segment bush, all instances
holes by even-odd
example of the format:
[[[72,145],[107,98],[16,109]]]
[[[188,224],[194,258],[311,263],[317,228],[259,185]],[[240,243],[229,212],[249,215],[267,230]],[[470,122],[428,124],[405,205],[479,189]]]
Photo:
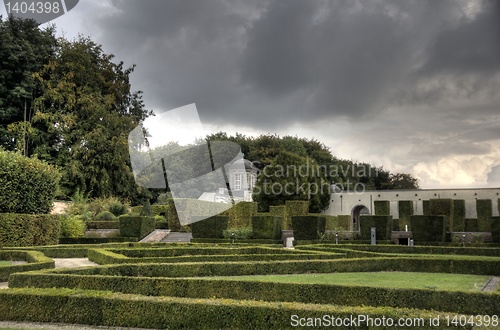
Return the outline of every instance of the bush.
[[[376,240],[390,240],[393,225],[392,220],[392,216],[380,216],[364,215],[360,215],[360,238],[363,240],[371,240],[371,227],[376,227]]]
[[[398,226],[399,230],[404,231],[405,229],[405,225],[410,225],[410,218],[413,214],[413,201],[398,201],[398,205],[399,217]],[[390,240],[390,235],[389,238]]]
[[[108,211],[103,211],[96,215],[97,216],[93,219],[96,221],[108,221],[116,219],[115,215],[112,212]]]
[[[376,215],[380,215],[382,216],[387,215],[385,216],[390,215],[390,202],[388,201],[382,200],[384,201],[374,201],[375,216]]]
[[[146,216],[150,217],[154,216],[154,213],[151,205],[149,201],[150,200],[146,200],[146,201],[144,204],[142,210],[141,208],[140,216]]]
[[[349,231],[351,230],[351,216],[349,215],[339,215],[337,216],[338,220],[338,227],[342,229],[342,230]]]
[[[250,227],[251,225],[251,218],[257,211],[257,202],[239,202],[232,207],[228,210],[229,222],[228,226],[233,228],[237,228]]]
[[[84,221],[78,216],[61,216],[61,232],[60,237],[66,237],[71,238],[82,237],[85,235],[86,227],[85,221]]]
[[[87,230],[91,230],[92,229],[96,230],[103,229],[119,229],[119,222],[118,220],[115,220],[111,221],[90,221],[86,222],[86,226]]]
[[[232,233],[236,234],[235,235],[235,239],[240,240],[244,240],[253,238],[252,228],[250,227],[245,227],[241,228],[230,228],[223,231],[223,237],[226,239],[231,239],[232,237]]]
[[[0,215],[0,247],[10,247],[33,246],[57,244],[59,239],[61,224],[61,216],[57,215],[38,215],[24,214],[2,213]]]
[[[120,232],[121,236],[126,237],[136,237],[140,240],[155,230],[155,220],[153,217],[131,216],[122,216],[119,218],[120,226]]]
[[[474,219],[466,218],[468,219],[464,219],[464,228],[465,232],[479,232],[479,224],[478,219]]]
[[[453,204],[452,208],[453,212],[452,218],[451,229],[452,232],[461,232],[465,231],[465,200],[453,200]]]
[[[435,216],[415,215],[410,217],[410,221],[412,232],[413,238],[415,242],[421,241],[428,242],[444,242],[446,237],[446,230],[447,216]]]
[[[432,199],[429,201],[430,215],[433,216],[445,216],[447,220],[445,224],[445,232],[450,231],[452,227],[453,217],[452,219],[453,213],[453,199]]]
[[[253,238],[258,239],[281,239],[282,218],[280,217],[269,215],[261,215],[259,216],[252,216],[251,222],[252,224],[252,228]]]
[[[59,188],[59,180],[61,176],[58,170],[44,162],[35,158],[28,158],[23,156],[19,153],[11,152],[0,149],[0,213],[18,213],[33,214],[48,213],[51,211],[53,202]]]
[[[319,216],[309,215],[307,216],[292,216],[292,227],[294,232],[294,236],[295,240],[313,240],[318,239],[323,236],[325,232],[326,222],[326,216]]]
[[[492,238],[493,242],[498,243],[500,243],[500,217],[498,216],[496,217],[491,217],[491,228]]]
[[[479,228],[480,233],[481,232],[490,232],[491,230],[491,219],[490,219],[492,215],[492,201],[489,199],[477,199],[476,202],[477,216]]]
[[[193,238],[223,238],[223,232],[227,229],[229,220],[229,216],[222,216],[218,215],[195,222],[191,224]]]
[[[119,202],[113,202],[109,207],[109,212],[110,212],[116,217],[121,216],[119,215],[127,214],[128,212],[128,207],[125,205]]]
[[[43,253],[36,251],[26,251],[8,250],[6,251],[0,251],[0,260],[26,261],[27,264],[14,265],[10,266],[4,266],[0,267],[0,281],[3,282],[8,280],[10,274],[18,272],[24,272],[33,270],[37,270],[50,268],[54,268],[55,264],[53,260],[47,257]]]

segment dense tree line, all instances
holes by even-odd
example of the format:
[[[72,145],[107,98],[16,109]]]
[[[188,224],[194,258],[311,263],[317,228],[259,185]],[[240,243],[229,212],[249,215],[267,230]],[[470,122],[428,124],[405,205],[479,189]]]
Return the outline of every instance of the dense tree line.
[[[54,27],[41,30],[34,21],[10,18],[0,21],[0,119],[1,145],[8,150],[17,150],[28,156],[35,156],[62,169],[63,176],[61,182],[63,196],[72,196],[77,190],[85,192],[91,197],[121,196],[135,200],[144,194],[135,183],[131,169],[128,153],[128,133],[152,113],[144,108],[140,92],[132,92],[129,79],[134,67],[124,68],[123,62],[115,63],[112,55],[105,54],[101,47],[88,38],[80,37],[72,41],[55,37]]]

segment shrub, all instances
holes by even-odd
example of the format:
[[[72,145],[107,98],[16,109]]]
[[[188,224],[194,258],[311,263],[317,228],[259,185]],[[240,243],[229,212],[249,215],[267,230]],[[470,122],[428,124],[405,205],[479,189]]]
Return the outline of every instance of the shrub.
[[[121,215],[129,213],[128,212],[128,207],[125,205],[119,202],[113,202],[109,207],[109,212],[110,212],[115,216],[117,217]]]
[[[268,215],[261,215],[259,216],[252,216],[251,222],[252,226],[253,238],[258,239],[281,239],[282,218],[280,217]]]
[[[136,237],[140,240],[155,230],[155,220],[153,217],[131,216],[122,216],[119,218],[120,226],[120,232],[121,236],[126,237]]]
[[[446,230],[447,216],[435,216],[415,215],[410,217],[410,221],[412,232],[413,238],[416,242],[420,241],[429,242],[444,242],[446,235]]]
[[[430,201],[428,200],[424,200],[422,201],[423,211],[423,215],[431,215],[430,212]]]
[[[218,215],[195,222],[191,224],[193,238],[223,238],[223,232],[227,229],[229,220],[229,216],[222,216]]]
[[[251,217],[256,213],[257,209],[257,202],[239,202],[232,207],[228,210],[229,222],[228,226],[235,228],[244,227],[251,227]]]
[[[390,215],[390,202],[388,201],[382,200],[384,201],[374,201],[375,216],[376,215],[382,215],[380,216],[386,215]]]
[[[96,216],[94,220],[97,221],[113,220],[116,218],[114,214],[112,212],[108,211],[103,211],[96,215]]]
[[[60,172],[55,168],[42,161],[35,158],[28,158],[23,156],[19,153],[11,152],[0,149],[0,212],[5,213],[23,213],[27,214],[38,213],[48,213],[51,211],[53,202],[59,188]]]
[[[342,229],[347,231],[351,230],[351,216],[349,215],[338,215],[338,227]]]
[[[26,261],[28,264],[24,264],[0,267],[0,281],[4,282],[8,280],[10,274],[18,272],[24,272],[33,270],[37,270],[50,268],[54,268],[55,264],[53,260],[47,257],[43,253],[36,251],[26,251],[9,250],[5,251],[0,251],[0,260],[11,260]]]
[[[326,216],[319,216],[309,215],[307,216],[292,216],[292,227],[294,232],[294,236],[295,240],[311,240],[318,239],[323,236],[325,232],[326,222]]]
[[[490,232],[491,230],[491,219],[490,219],[492,215],[492,201],[489,199],[477,199],[476,202],[477,215],[479,230],[481,232]]]
[[[492,238],[493,242],[498,243],[500,243],[500,217],[498,216],[496,217],[491,217],[491,230]]]
[[[478,219],[474,219],[469,218],[465,219],[464,220],[464,228],[465,232],[479,232],[479,224]]]
[[[86,222],[86,226],[88,230],[93,229],[119,229],[119,222],[118,220],[114,220],[112,221],[90,221]]]
[[[432,199],[429,201],[430,215],[433,216],[446,216],[447,221],[445,224],[445,231],[450,231],[452,227],[453,217],[452,219],[453,213],[453,203],[452,199]]]
[[[85,235],[86,227],[85,221],[84,221],[78,216],[61,216],[61,232],[60,236],[63,237],[72,237],[70,238],[82,237]]]
[[[399,216],[398,227],[401,231],[405,230],[405,225],[410,225],[410,218],[413,214],[413,201],[398,201],[398,206]]]
[[[465,200],[453,200],[452,211],[453,209],[452,216],[451,231],[456,232],[461,232],[465,231]]]
[[[58,243],[61,225],[60,215],[38,215],[24,214],[0,213],[0,247],[17,247],[26,246],[49,245]]]
[[[376,227],[376,240],[390,240],[393,225],[392,220],[392,216],[384,216],[360,215],[360,232],[362,240],[371,240],[371,227]]]
[[[151,205],[149,201],[150,200],[146,200],[146,201],[144,204],[142,210],[141,208],[140,216],[146,216],[150,217],[154,216],[154,213]]]
[[[226,239],[231,239],[232,237],[232,233],[234,233],[235,237],[235,239],[240,240],[250,239],[253,238],[252,228],[250,227],[245,227],[241,228],[230,228],[223,231],[223,237]]]

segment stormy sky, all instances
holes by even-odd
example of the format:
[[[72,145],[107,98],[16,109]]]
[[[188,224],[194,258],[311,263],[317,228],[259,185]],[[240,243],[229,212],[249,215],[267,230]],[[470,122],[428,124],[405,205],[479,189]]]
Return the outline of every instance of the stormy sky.
[[[146,106],[158,113],[196,102],[201,121],[208,131],[239,132],[248,135],[267,133],[315,138],[325,143],[336,157],[368,162],[392,171],[410,173],[419,179],[422,188],[477,187],[500,187],[500,1],[422,0],[368,0],[364,1],[304,0],[271,1],[267,0],[82,0],[71,12],[53,21],[61,35],[71,39],[79,33],[90,37],[127,65],[138,64],[132,78],[133,90],[143,90]]]

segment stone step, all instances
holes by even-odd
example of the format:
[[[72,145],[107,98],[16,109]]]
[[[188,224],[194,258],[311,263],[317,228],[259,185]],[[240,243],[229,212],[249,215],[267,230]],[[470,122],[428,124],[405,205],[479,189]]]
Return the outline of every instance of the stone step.
[[[170,230],[160,229],[156,229],[148,235],[138,242],[143,243],[162,242],[165,237],[167,237],[171,231]]]
[[[185,242],[189,243],[190,242],[192,238],[192,234],[191,233],[175,232],[170,232],[165,238],[160,241],[163,242]]]

